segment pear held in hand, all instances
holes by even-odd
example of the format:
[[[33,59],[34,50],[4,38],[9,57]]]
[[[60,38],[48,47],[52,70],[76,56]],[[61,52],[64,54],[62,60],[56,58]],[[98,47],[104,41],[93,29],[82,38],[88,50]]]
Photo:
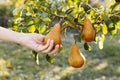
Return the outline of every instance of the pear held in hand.
[[[84,65],[86,60],[85,59],[84,55],[80,52],[78,45],[75,43],[77,42],[73,43],[70,50],[70,54],[68,60],[69,64],[73,67],[75,68],[79,68],[83,66]]]
[[[91,22],[89,19],[90,18],[85,17],[84,22],[84,26],[83,27],[81,40],[85,42],[89,42],[94,41],[95,36],[95,32]]]
[[[54,48],[57,44],[61,44],[61,40],[60,31],[60,23],[56,23],[52,28],[50,32],[46,35],[44,40],[44,44],[46,44],[48,39],[54,40]]]

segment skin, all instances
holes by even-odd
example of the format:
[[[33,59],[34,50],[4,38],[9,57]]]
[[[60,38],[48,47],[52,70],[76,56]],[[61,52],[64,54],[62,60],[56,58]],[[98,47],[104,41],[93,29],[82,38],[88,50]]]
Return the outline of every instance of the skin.
[[[4,28],[0,26],[0,40],[11,42],[19,44],[35,51],[39,53],[53,54],[57,52],[62,46],[60,45],[56,45],[54,49],[53,47],[54,45],[54,41],[49,39],[48,40],[46,44],[44,46],[43,44],[44,36],[40,34],[34,33],[23,33],[15,32],[11,30]]]

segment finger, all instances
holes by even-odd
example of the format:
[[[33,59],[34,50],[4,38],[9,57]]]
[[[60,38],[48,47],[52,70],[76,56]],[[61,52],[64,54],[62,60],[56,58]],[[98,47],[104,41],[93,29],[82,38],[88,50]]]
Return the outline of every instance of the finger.
[[[51,39],[49,47],[45,50],[41,51],[44,53],[48,53],[53,49],[54,43],[53,45],[54,41],[52,40]]]
[[[50,40],[49,38],[46,44],[41,46],[41,45],[37,48],[39,48],[38,51],[39,52],[43,51],[43,50],[47,49],[50,44]]]
[[[56,45],[55,48],[56,49],[54,49],[49,53],[47,54],[51,54],[49,55],[56,53],[59,49],[60,45]]]

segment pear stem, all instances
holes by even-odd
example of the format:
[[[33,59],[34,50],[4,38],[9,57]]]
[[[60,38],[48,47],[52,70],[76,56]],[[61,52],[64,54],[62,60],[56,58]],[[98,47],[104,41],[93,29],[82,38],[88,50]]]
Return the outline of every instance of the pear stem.
[[[77,43],[75,39],[75,45]]]

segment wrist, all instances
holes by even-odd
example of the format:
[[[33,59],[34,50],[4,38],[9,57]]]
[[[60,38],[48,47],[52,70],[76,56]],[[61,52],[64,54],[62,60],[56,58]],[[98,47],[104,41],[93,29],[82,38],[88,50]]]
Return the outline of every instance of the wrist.
[[[22,44],[23,43],[23,39],[25,35],[24,33],[20,33],[16,32],[15,37],[13,42],[14,42],[18,44]]]

